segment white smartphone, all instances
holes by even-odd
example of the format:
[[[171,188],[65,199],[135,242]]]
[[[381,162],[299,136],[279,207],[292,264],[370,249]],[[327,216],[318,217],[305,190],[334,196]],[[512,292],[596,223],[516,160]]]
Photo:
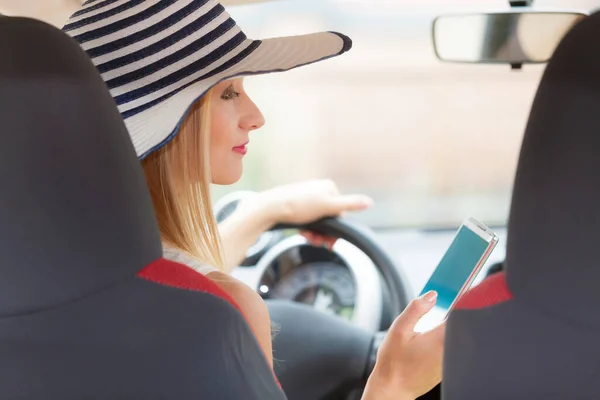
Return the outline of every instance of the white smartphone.
[[[436,291],[438,295],[436,304],[433,309],[420,319],[415,328],[415,332],[423,332],[432,329],[445,321],[454,304],[463,293],[468,290],[499,241],[497,235],[482,223],[469,216],[461,225],[454,239],[420,294],[421,295],[431,290]]]

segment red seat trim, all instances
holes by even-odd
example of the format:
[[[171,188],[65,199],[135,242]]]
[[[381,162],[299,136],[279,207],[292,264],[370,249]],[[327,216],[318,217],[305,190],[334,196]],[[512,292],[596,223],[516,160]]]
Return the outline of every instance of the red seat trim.
[[[171,287],[182,289],[209,293],[225,300],[241,312],[240,308],[230,295],[219,286],[208,278],[187,266],[161,258],[157,260],[138,272],[137,276],[152,282]]]
[[[227,301],[244,315],[239,306],[228,293],[210,279],[187,266],[161,258],[157,260],[138,272],[137,276],[146,280],[159,284],[167,286],[186,290],[197,291],[211,294]],[[276,384],[281,388],[280,382],[275,375]]]
[[[496,305],[513,299],[513,296],[506,284],[505,274],[504,272],[500,272],[494,274],[487,278],[478,285],[466,292],[456,303],[455,309],[471,310],[484,308]]]

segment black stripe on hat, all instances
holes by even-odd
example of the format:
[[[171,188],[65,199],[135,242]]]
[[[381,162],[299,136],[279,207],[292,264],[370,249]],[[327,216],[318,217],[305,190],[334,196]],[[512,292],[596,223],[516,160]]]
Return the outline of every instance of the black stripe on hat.
[[[177,1],[178,0],[161,0],[160,2],[141,12],[113,23],[81,34],[73,37],[81,44],[82,44],[88,41],[94,40],[104,36],[112,34],[150,18],[154,15],[159,13]]]
[[[122,12],[130,9],[143,3],[145,0],[131,0],[119,6],[103,12],[97,14],[66,25],[63,28],[64,31],[70,31],[111,17],[116,15]]]
[[[206,4],[208,0],[192,1],[188,6],[187,6],[178,11],[156,24],[135,33],[109,43],[96,47],[87,50],[89,57],[94,58],[111,53],[155,35],[167,29]],[[226,10],[219,4],[192,23],[170,37],[174,37],[181,32],[192,34],[187,30],[193,28],[198,30],[198,24],[206,24],[223,13]],[[102,74],[110,70],[125,65],[117,62],[115,66],[105,65],[115,61],[127,57],[139,59],[132,55],[128,55],[99,65],[98,68]],[[174,42],[181,39],[170,39]]]
[[[215,29],[191,43],[187,46],[155,62],[131,72],[106,81],[108,88],[113,89],[131,83],[168,67],[196,53],[222,36],[237,25],[233,20],[229,19]],[[206,59],[206,64],[197,69],[202,68],[219,59],[230,50],[224,51],[223,46],[221,46],[202,60]],[[234,37],[234,41],[231,45],[236,46],[247,38],[242,32]],[[153,53],[167,49],[170,44],[168,41],[162,40],[158,49],[154,49]],[[127,63],[131,63],[142,58],[130,58]],[[164,86],[168,85],[175,82],[170,82]],[[139,51],[144,53],[145,49]]]
[[[150,94],[163,88],[182,80],[198,71],[207,67],[232,51],[242,43],[247,37],[241,32],[218,48],[207,55],[179,70],[159,80],[147,85],[115,97],[117,105],[125,104]],[[207,75],[212,76],[210,72]]]
[[[87,8],[83,8],[76,12],[70,18],[74,18],[88,13],[99,9],[119,1],[121,0],[107,0],[98,2],[96,1],[98,0],[90,0],[85,2],[82,6],[84,7],[95,2],[96,2],[98,3],[92,6]]]
[[[259,47],[262,42],[257,40],[252,42],[250,45],[234,57],[225,63],[206,74],[164,95],[152,101],[122,113],[123,118],[126,119],[131,117],[155,106],[173,96],[182,90],[198,82],[209,78],[217,74],[222,72],[240,62],[247,57]],[[153,151],[157,148],[149,150]]]

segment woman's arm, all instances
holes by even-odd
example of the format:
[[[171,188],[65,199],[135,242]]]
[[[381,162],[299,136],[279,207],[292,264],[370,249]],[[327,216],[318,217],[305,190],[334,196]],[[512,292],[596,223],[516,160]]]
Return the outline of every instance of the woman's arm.
[[[223,222],[219,225],[225,256],[225,272],[229,272],[242,262],[248,249],[258,239],[261,234],[278,223],[290,223],[301,224],[311,222],[327,216],[335,216],[347,211],[361,210],[369,207],[372,203],[371,199],[362,195],[341,195],[335,183],[329,180],[316,180],[282,186],[261,192],[240,202],[235,211]]]
[[[275,209],[264,203],[261,204],[260,199],[248,199],[240,202],[238,206],[235,210],[226,220],[219,224],[219,229],[225,257],[225,272],[228,273],[240,264],[244,259],[248,249],[256,242],[261,234],[276,224],[279,218]]]

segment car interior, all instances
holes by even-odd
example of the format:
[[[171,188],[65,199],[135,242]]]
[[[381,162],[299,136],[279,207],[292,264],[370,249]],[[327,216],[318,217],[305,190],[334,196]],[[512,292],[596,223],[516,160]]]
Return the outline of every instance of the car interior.
[[[322,219],[306,225],[276,225],[258,239],[234,274],[264,297],[278,334],[274,335],[275,377],[266,369],[250,331],[222,293],[223,303],[163,289],[141,272],[161,257],[160,241],[140,168],[117,110],[90,63],[57,28],[74,3],[66,1],[41,9],[13,1],[0,2],[0,14],[29,16],[46,22],[0,16],[0,118],[5,141],[0,148],[0,211],[4,222],[0,231],[0,363],[7,372],[0,380],[1,398],[90,398],[124,398],[142,386],[148,398],[359,399],[388,326],[418,292],[453,238],[458,222],[471,208],[484,216],[501,240],[470,290],[457,303],[448,320],[442,383],[422,399],[599,399],[596,382],[600,364],[595,338],[600,326],[593,310],[600,305],[600,295],[595,289],[595,207],[600,195],[594,180],[600,146],[594,124],[600,87],[600,53],[593,52],[600,34],[600,13],[593,12],[594,2],[497,1],[496,7],[428,4],[428,18],[419,15],[437,69],[453,70],[453,84],[469,87],[455,103],[485,102],[475,87],[488,85],[499,93],[481,109],[464,113],[497,117],[480,126],[476,144],[453,147],[436,135],[427,139],[438,144],[433,155],[470,149],[469,162],[437,177],[420,175],[424,179],[450,179],[449,174],[468,175],[466,187],[489,186],[489,191],[439,199],[401,200],[385,193],[396,187],[362,186],[361,176],[329,165],[316,172],[330,171],[351,190],[367,188],[382,196],[383,206],[369,215]],[[308,9],[343,26],[360,20],[347,17],[356,6],[362,22],[381,15],[365,13],[364,3],[351,1],[236,1],[230,1],[233,16],[259,24],[275,12],[303,15]],[[280,179],[255,177],[217,193],[214,210],[218,222],[225,220],[241,199]],[[324,93],[340,95],[343,79],[356,79],[360,72],[345,70],[341,81],[327,82],[338,62],[318,76],[313,68],[288,79],[311,75],[323,80]],[[397,168],[387,174],[368,157],[360,167],[368,180],[387,182],[396,178]],[[313,245],[298,233],[301,229],[339,238],[332,250]],[[418,63],[410,77],[424,87],[423,79],[437,76]],[[275,96],[277,83],[291,92],[298,89],[282,77],[259,96]],[[192,380],[190,370],[227,376],[227,380]],[[180,307],[204,315],[190,326],[176,310]],[[257,362],[258,370],[228,367],[243,359]],[[399,24],[393,17],[407,8],[388,6],[389,27]],[[298,150],[339,161],[341,153],[304,150]],[[285,157],[274,155],[264,163],[288,163]],[[274,377],[285,393],[269,392]],[[482,167],[471,176],[468,168],[481,158]],[[421,140],[402,136],[410,150]],[[273,34],[291,29],[284,18]],[[179,364],[173,371],[148,366]],[[518,107],[524,119],[522,127],[513,115]],[[530,88],[530,97],[516,90],[501,87]],[[369,165],[382,175],[369,178]],[[292,160],[284,172],[300,169]],[[161,301],[159,316],[149,310]],[[475,77],[467,81],[460,67]],[[285,146],[280,138],[268,146]],[[441,157],[441,166],[455,159]],[[300,91],[298,103],[309,99]],[[501,149],[486,154],[484,147]]]

